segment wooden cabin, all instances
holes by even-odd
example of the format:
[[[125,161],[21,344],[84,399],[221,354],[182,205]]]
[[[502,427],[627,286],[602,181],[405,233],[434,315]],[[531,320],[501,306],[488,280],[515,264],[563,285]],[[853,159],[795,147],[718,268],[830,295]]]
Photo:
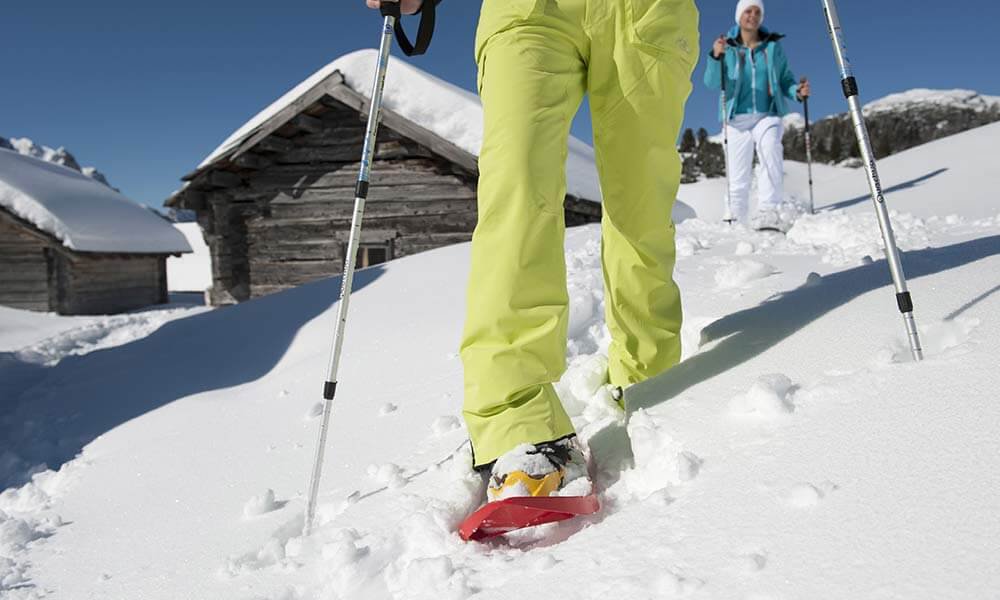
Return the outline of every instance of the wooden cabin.
[[[110,314],[167,302],[166,257],[190,251],[186,241],[170,224],[147,209],[129,201],[116,192],[70,169],[0,149],[0,304],[15,308],[71,315],[90,314]]]
[[[369,103],[367,97],[350,86],[341,71],[329,65],[253,119],[204,161],[196,171],[184,177],[186,185],[165,202],[167,206],[195,210],[211,251],[213,278],[208,301],[215,305],[242,301],[342,273],[352,217]],[[476,222],[477,158],[472,152],[392,110],[384,108],[372,168],[372,178],[363,223],[357,266],[365,267],[450,244],[470,241]],[[600,221],[600,199],[568,194],[564,202],[567,226]],[[394,59],[389,69],[420,73],[418,69]]]

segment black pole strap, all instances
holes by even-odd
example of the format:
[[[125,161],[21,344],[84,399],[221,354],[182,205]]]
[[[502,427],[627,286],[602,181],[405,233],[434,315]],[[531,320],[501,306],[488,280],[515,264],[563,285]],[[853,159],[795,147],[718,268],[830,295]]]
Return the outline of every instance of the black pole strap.
[[[435,18],[436,0],[424,0],[420,12],[421,17],[415,44],[411,43],[402,26],[400,2],[383,0],[380,5],[381,15],[386,16],[392,16],[396,18],[394,29],[398,45],[406,56],[422,55],[426,52],[431,42],[435,26]]]

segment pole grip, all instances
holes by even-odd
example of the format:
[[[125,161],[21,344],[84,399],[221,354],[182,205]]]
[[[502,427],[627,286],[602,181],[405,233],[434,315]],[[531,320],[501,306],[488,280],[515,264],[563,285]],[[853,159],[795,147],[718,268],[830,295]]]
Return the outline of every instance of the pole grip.
[[[805,122],[805,131],[809,132],[810,128],[809,107],[809,98],[810,97],[806,96],[802,98]],[[806,79],[804,76],[800,81],[800,85],[806,81]]]
[[[726,66],[725,53],[723,53],[722,57],[719,59],[721,64],[720,72],[721,78],[721,89],[724,94],[727,90],[726,83]]]
[[[380,4],[380,10],[383,17],[394,17],[393,27],[397,42],[403,53],[407,56],[415,56],[424,54],[428,49],[432,39],[435,27],[437,0],[424,0],[419,11],[421,18],[415,43],[411,43],[402,26],[400,1],[392,0],[382,0]]]
[[[380,10],[382,17],[393,17],[397,19],[401,18],[401,4],[400,0],[381,0],[380,5]]]

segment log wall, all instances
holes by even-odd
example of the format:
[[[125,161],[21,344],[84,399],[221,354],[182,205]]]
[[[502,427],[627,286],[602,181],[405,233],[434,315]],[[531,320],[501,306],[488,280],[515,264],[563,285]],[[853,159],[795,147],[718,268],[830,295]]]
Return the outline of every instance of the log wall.
[[[165,303],[168,299],[165,255],[136,255],[75,252],[64,247],[56,240],[6,212],[0,213],[0,303],[15,308],[65,314],[111,314],[155,304]]]
[[[166,258],[162,256],[139,256],[97,255],[93,256],[82,254],[64,255],[54,254],[54,278],[57,283],[55,309],[61,314],[111,314],[146,306],[167,302],[166,273]]]
[[[49,266],[44,242],[36,237],[24,232],[21,227],[13,223],[0,220],[0,304],[15,308],[39,311],[51,311],[49,292]]]
[[[352,218],[365,126],[364,118],[357,110],[328,97],[306,108],[300,115],[219,168],[198,174],[184,193],[181,206],[196,210],[213,258],[213,282],[208,301],[216,305],[237,302],[342,273]],[[444,158],[410,138],[384,126],[379,130],[362,230],[362,243],[387,247],[395,258],[470,240],[477,221],[476,198],[477,174]],[[600,205],[567,199],[567,226],[600,220]]]

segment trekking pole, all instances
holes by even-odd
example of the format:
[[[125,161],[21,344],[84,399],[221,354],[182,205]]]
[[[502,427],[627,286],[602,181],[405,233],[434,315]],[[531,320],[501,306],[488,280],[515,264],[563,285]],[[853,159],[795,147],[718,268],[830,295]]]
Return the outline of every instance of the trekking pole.
[[[732,203],[729,176],[730,168],[728,162],[728,108],[726,95],[726,70],[725,51],[721,58],[721,93],[723,120],[724,156],[724,166],[726,190],[726,209],[723,221],[727,222],[731,225],[735,223],[736,219],[732,213]]]
[[[810,124],[808,104],[808,96],[803,99],[803,103],[805,122],[805,144],[807,163],[809,190],[809,213],[814,215],[815,211],[813,188],[812,163]],[[807,80],[803,77],[800,83],[803,83]]]
[[[862,159],[865,165],[869,185],[885,247],[886,255],[896,292],[897,305],[903,317],[911,351],[915,361],[924,359],[913,314],[914,307],[908,290],[882,189],[866,124],[862,113],[858,95],[858,86],[848,59],[840,21],[833,0],[822,0],[829,33],[838,65],[841,72],[843,92],[848,102]]]
[[[369,188],[371,168],[380,118],[385,78],[394,30],[401,48],[408,55],[422,54],[429,45],[434,22],[434,0],[427,0],[424,7],[416,46],[410,45],[399,25],[401,11],[399,1],[382,0],[380,9],[384,20],[377,65],[372,91],[359,175],[356,187],[355,205],[350,235],[345,258],[338,314],[335,324],[334,340],[330,355],[327,377],[323,387],[324,407],[310,484],[302,536],[310,535],[314,517],[329,425],[337,383],[337,374],[339,367],[360,237],[364,210]]]

